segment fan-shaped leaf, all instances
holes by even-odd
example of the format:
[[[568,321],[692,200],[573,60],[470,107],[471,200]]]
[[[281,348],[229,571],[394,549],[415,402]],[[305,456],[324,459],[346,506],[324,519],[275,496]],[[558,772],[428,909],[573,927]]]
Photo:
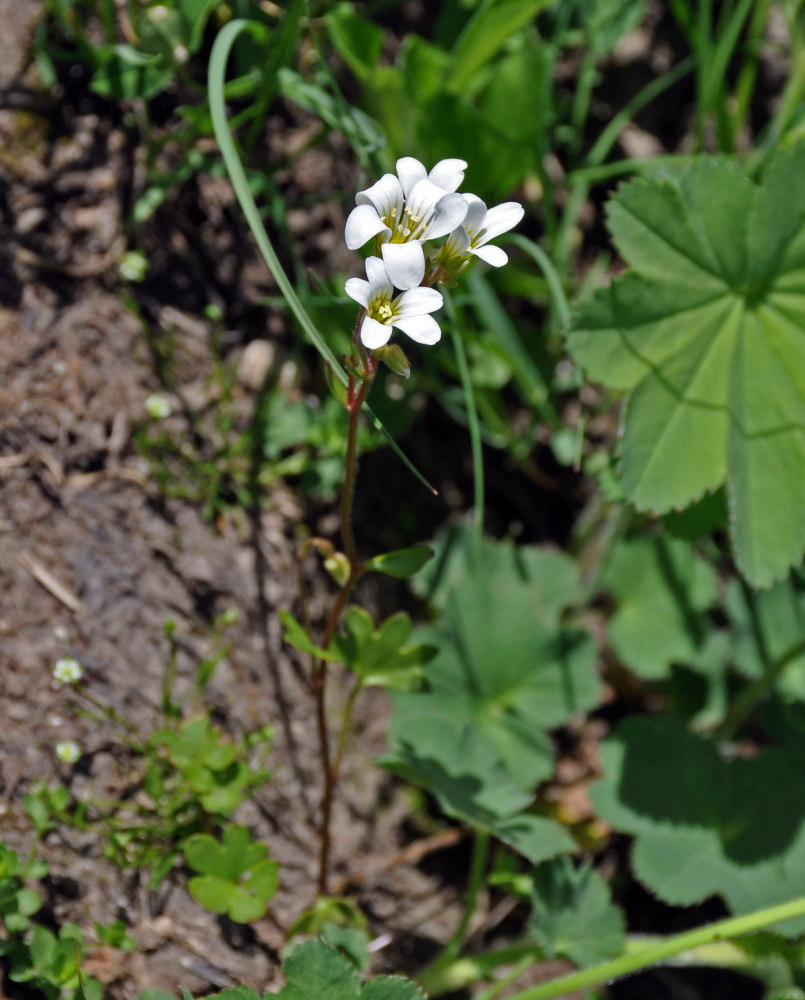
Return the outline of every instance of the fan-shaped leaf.
[[[615,242],[632,269],[578,308],[569,339],[570,350],[596,380],[631,392],[624,412],[621,475],[626,494],[641,509],[662,513],[688,504],[726,481],[731,515],[731,530],[738,566],[751,583],[767,587],[801,559],[805,543],[805,175],[805,147],[774,157],[759,185],[751,184],[736,166],[716,159],[699,161],[677,179],[639,179],[623,186],[609,205],[609,221]]]

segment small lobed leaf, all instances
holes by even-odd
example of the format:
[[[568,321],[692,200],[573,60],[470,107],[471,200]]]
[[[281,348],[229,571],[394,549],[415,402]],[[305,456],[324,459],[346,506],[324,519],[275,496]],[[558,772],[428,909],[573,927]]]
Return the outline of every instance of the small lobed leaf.
[[[358,1000],[361,992],[360,980],[353,966],[347,958],[338,951],[319,941],[303,942],[295,948],[283,964],[282,969],[288,981],[277,996],[282,1000]]]
[[[318,658],[333,661],[337,658],[332,651],[322,649],[314,643],[301,624],[288,612],[280,610],[278,614],[285,628],[284,641],[295,648]]]
[[[625,945],[625,925],[623,913],[612,904],[608,888],[597,872],[588,865],[575,868],[570,858],[563,857],[542,863],[534,870],[531,926],[541,944],[552,957],[564,956],[581,968],[611,959],[621,953]]]
[[[635,835],[632,861],[637,877],[669,904],[689,906],[717,893],[722,896],[735,914],[782,902],[805,892],[805,787],[800,779],[805,767],[805,754],[801,748],[767,749],[750,759],[723,759],[713,744],[687,731],[683,724],[667,716],[630,718],[601,746],[605,777],[591,789],[591,798],[598,813],[619,830]],[[802,920],[785,922],[781,929],[790,934],[802,932]]]
[[[206,909],[214,913],[222,914],[229,910],[236,887],[231,880],[213,876],[192,876],[188,881],[188,889],[195,900]]]
[[[429,691],[395,696],[395,710],[389,734],[390,752],[381,763],[434,793],[447,813],[488,829],[529,856],[540,858],[554,853],[555,836],[547,848],[539,845],[531,819],[504,829],[499,824],[528,807],[537,784],[552,774],[554,749],[547,731],[597,702],[599,685],[595,671],[595,646],[587,633],[542,624],[535,613],[537,603],[534,588],[514,578],[470,577],[450,594],[439,627],[424,634],[435,639],[438,652],[426,671]]]

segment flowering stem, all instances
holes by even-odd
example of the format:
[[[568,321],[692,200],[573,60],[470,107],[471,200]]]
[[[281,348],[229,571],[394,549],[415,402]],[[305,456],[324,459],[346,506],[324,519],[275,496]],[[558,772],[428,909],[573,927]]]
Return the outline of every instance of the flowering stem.
[[[445,306],[451,321],[450,325],[457,365],[466,407],[470,439],[473,470],[474,514],[474,558],[479,565],[482,551],[485,514],[485,492],[482,441],[473,387],[463,343],[459,333],[454,306],[450,297],[445,295]]]
[[[345,553],[349,562],[350,571],[348,579],[337,596],[326,623],[321,645],[324,650],[329,647],[345,607],[363,572],[363,568],[358,558],[352,525],[352,516],[357,468],[357,443],[360,415],[377,369],[377,361],[359,345],[360,359],[362,366],[360,383],[356,390],[354,374],[350,374],[346,400],[348,415],[347,443],[345,461],[345,475],[341,506],[341,533]],[[313,675],[313,688],[316,701],[317,727],[324,784],[321,811],[321,833],[318,880],[318,893],[327,896],[327,877],[331,844],[330,830],[333,800],[341,757],[340,749],[334,764],[331,756],[326,707],[327,661],[321,659],[316,664]],[[363,315],[359,315],[357,330]]]

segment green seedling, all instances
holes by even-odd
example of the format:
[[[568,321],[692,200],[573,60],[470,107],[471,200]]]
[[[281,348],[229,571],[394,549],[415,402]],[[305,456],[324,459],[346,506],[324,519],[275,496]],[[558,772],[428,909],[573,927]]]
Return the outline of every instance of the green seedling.
[[[184,851],[187,864],[200,875],[190,877],[188,887],[193,897],[201,905],[215,913],[225,914],[237,923],[248,923],[262,918],[278,887],[278,863],[267,858],[267,849],[264,845],[253,842],[247,828],[236,825],[230,825],[224,828],[221,838],[217,839],[207,834],[197,834],[185,841]]]

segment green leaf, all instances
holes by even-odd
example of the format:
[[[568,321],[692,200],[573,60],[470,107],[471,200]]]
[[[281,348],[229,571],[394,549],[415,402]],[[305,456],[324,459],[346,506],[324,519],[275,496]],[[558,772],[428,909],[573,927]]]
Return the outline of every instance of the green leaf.
[[[282,968],[287,980],[286,984],[277,996],[282,1000],[357,1000],[361,992],[361,983],[353,966],[347,958],[338,951],[321,942],[304,942],[295,948],[283,964]]]
[[[278,889],[278,866],[275,861],[266,859],[267,848],[263,845],[251,842],[249,832],[243,827],[231,825],[223,831],[223,844],[206,834],[193,835],[185,843],[185,856],[189,866],[205,874],[189,879],[188,887],[194,899],[201,905],[215,913],[226,913],[234,922],[247,923],[259,919],[265,914],[268,903]]]
[[[265,845],[252,842],[248,829],[242,826],[231,824],[223,831],[222,842],[207,834],[196,834],[188,838],[184,844],[184,855],[191,868],[203,874],[236,881],[246,872],[265,858],[267,851]]]
[[[653,680],[666,677],[673,663],[692,663],[707,637],[709,624],[703,613],[716,599],[717,577],[714,569],[697,556],[687,543],[661,536],[654,538],[639,536],[621,543],[613,554],[603,579],[603,585],[615,595],[617,606],[609,621],[608,632],[611,645],[622,663],[640,676]]]
[[[751,608],[747,603],[747,594],[736,581],[731,581],[727,586],[726,605],[732,627],[734,664],[742,673],[753,679],[762,677],[778,662],[785,658],[785,664],[773,687],[785,698],[805,701],[805,651],[801,647],[805,631],[805,581],[793,574],[789,579],[776,585],[769,590],[750,594]],[[800,647],[800,653],[788,659],[788,653]]]
[[[551,820],[528,813],[521,813],[486,825],[486,829],[533,864],[537,863],[574,849],[575,843],[563,826]]]
[[[440,626],[425,633],[440,650],[425,672],[431,690],[420,694],[396,695],[389,740],[392,750],[381,763],[433,792],[446,812],[487,828],[521,810],[530,804],[535,786],[553,772],[553,747],[547,731],[597,702],[600,687],[594,671],[595,647],[587,633],[543,626],[535,612],[538,606],[534,589],[514,578],[470,578],[456,588],[448,599]]]
[[[356,13],[352,3],[343,2],[337,4],[326,16],[325,20],[333,46],[357,77],[364,80],[374,69],[383,47],[383,30],[372,22]]]
[[[531,924],[541,946],[546,949],[550,957],[565,957],[581,968],[611,959],[621,953],[625,945],[625,927],[623,913],[611,903],[609,890],[597,872],[587,865],[576,868],[567,856],[541,863],[533,873],[533,907]]]
[[[373,570],[397,578],[408,578],[418,572],[433,555],[432,549],[424,544],[379,555],[368,560],[364,565],[365,570]]]
[[[339,657],[331,650],[325,650],[319,647],[314,643],[301,624],[288,612],[280,610],[278,614],[285,628],[283,637],[285,642],[299,650],[321,659],[336,661]]]
[[[406,645],[412,630],[411,618],[404,612],[399,612],[386,619],[376,631],[370,616],[362,607],[351,606],[344,616],[343,631],[335,635],[331,644],[332,656],[359,676],[363,685],[393,688],[399,690],[408,690],[417,686],[422,676],[422,666],[430,660],[436,652],[434,648],[426,645]]]
[[[321,927],[320,938],[329,946],[335,948],[348,959],[358,972],[367,973],[370,965],[370,958],[367,948],[369,941],[369,934],[362,928],[345,926],[335,923],[326,923]]]
[[[226,913],[230,906],[231,896],[234,885],[230,880],[213,876],[194,876],[189,879],[188,888],[194,899],[203,907],[213,913]]]
[[[636,836],[631,860],[638,879],[671,905],[690,905],[719,893],[734,913],[741,914],[805,894],[805,786],[801,779],[805,763],[805,751],[798,747],[764,750],[753,758],[724,759],[712,744],[688,732],[680,723],[668,717],[628,719],[602,746],[604,778],[591,789],[592,802],[600,815],[619,830]],[[782,925],[786,933],[802,933],[803,921]]]
[[[415,593],[437,609],[442,609],[451,590],[475,571],[493,579],[511,578],[528,583],[533,594],[533,610],[542,623],[549,626],[558,624],[562,612],[581,598],[581,582],[578,566],[573,559],[556,549],[533,546],[516,546],[511,540],[497,541],[488,538],[484,539],[479,562],[476,567],[475,541],[473,529],[460,523],[440,533],[433,542],[435,557],[411,585]]]
[[[459,37],[453,49],[450,69],[446,81],[446,88],[455,93],[463,91],[470,85],[480,69],[488,63],[514,34],[532,21],[538,12],[549,5],[552,0],[499,0],[499,2],[482,5],[469,21]]]
[[[685,506],[726,481],[731,517],[731,533],[739,570],[755,585],[767,587],[801,559],[805,545],[805,238],[805,146],[775,155],[758,186],[750,182],[736,166],[716,159],[701,159],[675,179],[642,178],[622,186],[609,205],[609,222],[616,245],[632,268],[577,309],[569,339],[570,350],[593,378],[630,392],[623,419],[621,476],[624,490],[638,508],[661,513]]]
[[[379,976],[366,983],[361,993],[361,1000],[425,1000],[425,996],[415,982],[398,977]]]

